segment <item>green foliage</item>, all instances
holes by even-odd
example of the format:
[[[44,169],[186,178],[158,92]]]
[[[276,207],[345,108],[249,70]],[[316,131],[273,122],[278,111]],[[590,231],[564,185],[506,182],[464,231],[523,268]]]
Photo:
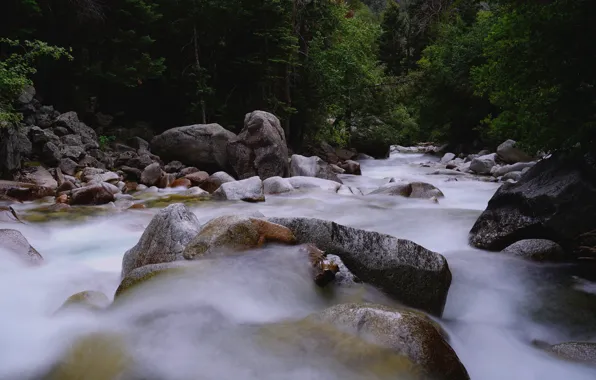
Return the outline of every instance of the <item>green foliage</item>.
[[[103,149],[107,147],[109,143],[115,140],[116,138],[116,137],[112,135],[108,136],[104,135],[100,135],[98,139],[99,141],[100,149]]]
[[[44,57],[48,57],[56,60],[62,57],[73,58],[66,49],[48,45],[47,43],[39,41],[18,41],[4,38],[0,38],[0,44],[5,45],[11,52],[0,60],[0,123],[20,121],[22,114],[15,112],[13,104],[21,94],[25,87],[32,84],[30,77],[36,73],[35,64],[38,60]]]

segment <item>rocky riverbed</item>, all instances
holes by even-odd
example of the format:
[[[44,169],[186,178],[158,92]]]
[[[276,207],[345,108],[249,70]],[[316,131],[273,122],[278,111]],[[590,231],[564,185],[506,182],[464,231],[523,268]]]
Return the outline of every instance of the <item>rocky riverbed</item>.
[[[596,288],[586,275],[586,265],[536,263],[512,254],[483,251],[470,247],[468,234],[500,185],[467,175],[454,180],[451,174],[435,173],[441,158],[420,153],[395,153],[387,160],[360,160],[362,176],[336,173],[338,181],[303,175],[317,170],[317,164],[296,177],[246,178],[220,191],[188,193],[187,186],[138,190],[85,212],[49,214],[38,211],[55,200],[14,203],[2,213],[0,228],[20,231],[3,236],[0,257],[0,337],[0,378],[13,379],[211,379],[399,379],[422,378],[457,379],[592,379],[596,374],[590,358],[591,346],[582,342],[595,340]],[[312,242],[318,250],[303,244]]]

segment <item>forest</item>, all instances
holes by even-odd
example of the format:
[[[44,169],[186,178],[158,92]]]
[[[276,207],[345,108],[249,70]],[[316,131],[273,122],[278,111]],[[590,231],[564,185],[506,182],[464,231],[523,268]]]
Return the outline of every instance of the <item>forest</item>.
[[[449,144],[453,150],[462,152],[496,146],[505,139],[513,139],[532,152],[572,148],[593,149],[596,135],[596,50],[593,45],[596,37],[596,2],[589,0],[237,0],[4,0],[0,6],[0,124],[18,123],[21,116],[15,102],[27,86],[33,83],[42,102],[63,110],[76,110],[89,125],[101,124],[107,114],[112,124],[124,128],[149,128],[157,133],[176,126],[200,123],[217,123],[235,132],[240,131],[245,113],[258,109],[271,112],[279,117],[292,150],[298,151],[323,140],[337,147],[350,147],[381,157],[389,144],[405,145],[429,141]]]

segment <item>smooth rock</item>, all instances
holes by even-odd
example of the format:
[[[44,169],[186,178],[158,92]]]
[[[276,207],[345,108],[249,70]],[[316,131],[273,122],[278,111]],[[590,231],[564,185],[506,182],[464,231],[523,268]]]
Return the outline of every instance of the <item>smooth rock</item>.
[[[57,311],[58,312],[62,312],[68,310],[77,309],[81,309],[81,308],[93,311],[101,310],[106,308],[110,305],[110,301],[104,293],[96,291],[84,291],[75,294],[69,297]]]
[[[193,186],[199,186],[204,182],[210,177],[208,173],[204,171],[198,171],[191,173],[187,174],[184,178],[188,179],[191,182]],[[234,180],[230,175],[228,179]],[[218,173],[222,173],[224,172],[220,172]],[[225,182],[229,182],[231,181],[227,181]],[[216,172],[214,175],[217,174]]]
[[[239,200],[251,202],[258,202],[265,201],[263,189],[263,183],[258,176],[255,176],[250,178],[238,181],[224,183],[212,194],[216,199],[229,200]]]
[[[446,164],[450,161],[454,159],[457,156],[453,153],[445,153],[443,157],[442,157],[440,161],[442,164]]]
[[[40,187],[55,190],[58,186],[57,182],[49,171],[43,167],[38,166],[23,169],[15,176],[15,180],[21,182],[34,184]]]
[[[175,275],[183,273],[186,268],[187,268],[188,262],[184,261],[174,261],[170,262],[145,265],[132,270],[123,278],[114,295],[114,304],[121,300],[123,295],[128,294],[132,290],[141,285],[146,284],[151,280],[169,275]]]
[[[257,176],[263,180],[275,176],[286,177],[290,174],[287,160],[288,152],[285,134],[277,117],[270,113],[262,111],[254,111],[245,115],[244,127],[238,136],[229,141],[227,150],[231,165],[240,179],[244,179]]]
[[[114,201],[114,188],[119,191],[116,186],[106,183],[97,183],[72,190],[71,195],[71,205],[100,205],[107,204]]]
[[[433,185],[422,182],[413,182],[409,183],[405,182],[391,182],[368,194],[377,195],[379,194],[384,195],[397,195],[411,198],[428,199],[435,197],[444,197],[444,194],[437,188]]]
[[[183,259],[182,255],[185,247],[198,233],[201,226],[196,217],[187,207],[179,203],[173,204],[161,210],[153,218],[145,230],[138,243],[124,254],[122,265],[122,278],[126,276],[134,269],[150,264],[166,263]]]
[[[198,167],[209,172],[215,172],[221,170],[228,170],[229,164],[227,146],[229,141],[235,138],[235,134],[225,129],[220,124],[197,124],[169,129],[163,133],[154,137],[151,141],[152,150],[162,158],[167,161],[180,161],[186,165]]]
[[[43,262],[43,258],[36,249],[32,247],[20,231],[12,229],[0,229],[0,250],[10,253],[29,264],[39,264]]]
[[[330,167],[333,172],[337,174],[343,174],[347,171],[346,170],[334,164],[330,164]]]
[[[290,192],[294,190],[294,188],[291,184],[288,178],[284,178],[278,176],[274,177],[270,177],[263,181],[264,193],[267,194],[280,194]]]
[[[507,140],[497,147],[497,154],[501,159],[507,163],[511,164],[519,162],[525,162],[532,161],[532,157],[516,147],[516,142],[513,140]]]
[[[469,169],[473,171],[478,174],[490,174],[492,169],[496,164],[496,154],[495,153],[491,154],[477,157],[472,160]]]
[[[341,181],[333,171],[329,164],[325,162],[320,158],[316,156],[311,157],[307,157],[295,154],[291,156],[290,170],[290,174],[292,177],[297,176],[321,178],[337,182],[341,184]]]
[[[236,181],[234,178],[225,172],[217,172],[208,177],[207,179],[200,183],[200,187],[210,193],[214,193],[218,189],[219,189],[222,184]]]
[[[259,247],[266,243],[276,242],[274,243],[295,244],[295,238],[291,231],[286,227],[261,219],[233,215],[235,216],[222,216],[214,219],[204,225],[198,235],[192,239],[185,249],[183,255],[185,259],[192,260],[220,254],[227,254]]]
[[[159,163],[153,163],[146,167],[143,171],[141,177],[141,183],[149,186],[153,186],[159,184],[162,179],[165,175],[160,166]]]
[[[496,177],[504,176],[506,174],[512,172],[521,171],[525,169],[528,169],[532,167],[537,163],[533,161],[529,162],[519,162],[514,164],[502,166],[498,167],[494,172],[490,172]]]
[[[287,179],[294,189],[299,190],[318,190],[336,192],[339,190],[342,185],[338,182],[335,181],[312,177],[296,176],[298,177],[291,177]]]
[[[558,261],[564,259],[565,253],[560,245],[552,241],[544,239],[524,239],[516,242],[505,248],[502,252],[505,253],[513,254],[520,257],[536,261]]]
[[[510,172],[505,174],[502,178],[505,181],[511,180],[516,182],[520,179],[522,175],[521,172],[515,171],[514,172]]]
[[[390,295],[410,306],[415,307],[439,316],[442,314],[451,280],[451,274],[446,259],[441,255],[409,241],[374,232],[357,229],[318,219],[300,218],[268,218],[271,222],[285,226],[291,230],[301,244],[312,243],[325,252],[339,256],[351,272],[363,281],[380,288]]]

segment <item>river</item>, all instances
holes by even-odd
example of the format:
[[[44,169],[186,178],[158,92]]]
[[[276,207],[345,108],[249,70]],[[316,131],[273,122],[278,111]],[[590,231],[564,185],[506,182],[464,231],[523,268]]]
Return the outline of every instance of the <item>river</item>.
[[[82,222],[53,222],[28,225],[0,223],[0,228],[18,228],[45,258],[46,264],[34,269],[9,260],[7,255],[0,255],[0,380],[37,379],[79,335],[95,331],[115,331],[125,336],[140,378],[148,380],[226,379],[366,379],[365,375],[351,373],[323,355],[297,355],[282,352],[268,353],[255,346],[252,338],[245,327],[302,317],[328,306],[330,302],[314,292],[308,274],[294,270],[283,249],[265,249],[264,254],[217,262],[191,281],[161,284],[146,294],[108,313],[75,312],[53,315],[67,297],[80,291],[97,289],[111,297],[119,284],[122,254],[137,242],[155,209],[119,213]],[[321,218],[360,228],[378,231],[414,241],[445,256],[451,268],[453,279],[441,324],[450,335],[450,342],[473,379],[486,380],[579,380],[596,378],[595,368],[558,360],[540,350],[531,342],[538,340],[552,344],[573,340],[589,340],[596,337],[595,285],[575,275],[575,269],[564,265],[539,265],[503,255],[472,249],[467,242],[468,232],[499,184],[462,179],[455,181],[446,176],[426,175],[434,169],[421,167],[417,163],[435,158],[416,154],[395,154],[390,159],[361,161],[363,177],[344,177],[345,184],[374,188],[392,177],[429,182],[441,189],[446,196],[439,203],[398,197],[367,196],[361,197],[322,193],[300,193],[269,197],[261,204],[204,202],[192,209],[202,223],[220,215],[241,212],[261,211],[265,216],[301,216]],[[368,288],[366,297],[382,302],[391,302]],[[358,295],[346,291],[337,299],[349,299]],[[138,322],[146,315],[153,315],[148,322]]]

